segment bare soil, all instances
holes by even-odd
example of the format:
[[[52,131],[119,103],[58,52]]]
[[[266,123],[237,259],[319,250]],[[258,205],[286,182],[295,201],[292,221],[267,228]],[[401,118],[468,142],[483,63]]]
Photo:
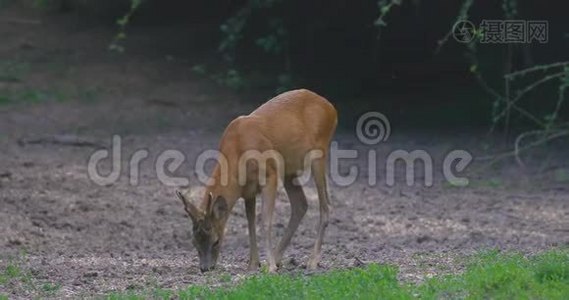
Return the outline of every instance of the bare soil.
[[[0,267],[16,262],[32,274],[34,283],[55,283],[61,287],[50,293],[14,281],[0,287],[0,292],[15,298],[93,296],[126,289],[183,288],[193,284],[226,284],[247,277],[248,238],[243,203],[238,204],[230,220],[218,268],[211,273],[200,274],[196,254],[190,242],[190,223],[174,195],[175,187],[166,186],[157,179],[153,161],[164,149],[178,149],[186,155],[186,162],[175,174],[191,176],[191,189],[198,190],[200,185],[191,171],[197,156],[205,149],[215,149],[223,127],[235,116],[247,113],[267,97],[237,94],[218,87],[191,72],[191,67],[207,55],[195,45],[192,57],[154,55],[166,51],[173,44],[171,28],[157,29],[150,34],[133,33],[130,41],[139,47],[152,48],[149,54],[139,50],[123,56],[110,53],[106,50],[114,29],[88,25],[64,16],[47,16],[31,12],[8,9],[0,11],[0,61],[23,65],[19,79],[0,81],[0,91],[35,95],[32,100],[0,105]],[[417,281],[438,274],[461,271],[465,257],[481,249],[507,249],[529,252],[569,245],[569,170],[567,144],[561,141],[534,151],[524,157],[529,165],[523,170],[510,159],[485,168],[487,161],[478,159],[469,169],[470,186],[464,188],[452,187],[439,175],[443,158],[451,149],[467,149],[478,158],[498,151],[496,138],[471,130],[450,134],[434,131],[394,131],[386,143],[370,147],[359,142],[351,128],[340,128],[335,139],[342,149],[358,149],[360,157],[343,163],[343,172],[351,164],[360,166],[361,174],[356,182],[346,187],[330,184],[333,210],[325,241],[321,271],[358,266],[373,262],[393,264],[400,268],[402,280]],[[392,187],[385,185],[385,157],[395,149],[428,151],[435,159],[435,184],[431,187],[421,186],[422,175],[411,188],[404,183],[404,166],[397,167],[397,184]],[[305,188],[310,208],[287,253],[282,272],[302,272],[314,241],[318,214],[316,194],[310,183]],[[91,154],[102,147],[109,148],[113,133],[122,136],[122,170],[119,182],[104,186],[97,185],[88,177],[87,162]],[[141,164],[140,182],[134,187],[129,182],[128,159],[139,149],[147,149],[151,156]],[[277,207],[276,235],[282,234],[289,215],[288,201],[281,191]],[[367,153],[372,149],[378,153],[377,170],[380,180],[376,187],[367,184]],[[40,20],[41,25],[17,20]]]

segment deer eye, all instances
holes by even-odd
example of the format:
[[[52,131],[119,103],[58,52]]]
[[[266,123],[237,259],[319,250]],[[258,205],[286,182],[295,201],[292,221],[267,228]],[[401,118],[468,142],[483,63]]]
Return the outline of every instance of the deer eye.
[[[219,239],[213,243],[213,247],[216,248],[220,245],[219,244],[220,240]]]

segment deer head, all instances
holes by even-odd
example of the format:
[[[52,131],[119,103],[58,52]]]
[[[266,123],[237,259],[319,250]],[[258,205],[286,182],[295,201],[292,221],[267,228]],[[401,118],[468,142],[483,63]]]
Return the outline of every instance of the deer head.
[[[201,209],[193,204],[192,201],[179,191],[176,191],[177,197],[183,202],[185,210],[193,224],[193,233],[192,242],[198,253],[200,264],[200,271],[205,272],[211,270],[215,267],[219,254],[224,234],[224,229],[229,211],[227,201],[221,196],[214,197],[211,192],[207,192],[203,199],[206,205],[202,205],[206,210]]]

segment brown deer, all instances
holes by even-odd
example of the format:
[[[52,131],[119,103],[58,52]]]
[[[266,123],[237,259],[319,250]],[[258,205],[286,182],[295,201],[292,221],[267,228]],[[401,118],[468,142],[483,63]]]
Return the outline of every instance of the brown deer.
[[[225,130],[220,142],[220,157],[211,175],[202,199],[197,205],[184,193],[176,191],[177,196],[183,203],[186,211],[193,223],[193,244],[199,253],[200,269],[203,272],[213,269],[217,261],[224,235],[225,226],[231,211],[239,198],[244,198],[250,246],[249,270],[256,270],[259,266],[259,257],[256,236],[256,195],[261,193],[262,203],[262,228],[269,272],[276,272],[284,253],[307,210],[307,201],[302,189],[296,180],[302,172],[311,171],[318,192],[320,217],[317,236],[313,251],[307,266],[311,269],[315,269],[320,261],[322,243],[329,216],[329,204],[326,179],[326,164],[329,146],[337,124],[337,113],[334,107],[324,98],[309,90],[301,89],[286,92],[275,97],[264,104],[247,116],[241,116],[232,121]],[[277,247],[273,248],[272,228],[276,194],[279,180],[282,181],[291,204],[291,216],[284,234]],[[319,153],[313,156],[307,157],[312,153]]]

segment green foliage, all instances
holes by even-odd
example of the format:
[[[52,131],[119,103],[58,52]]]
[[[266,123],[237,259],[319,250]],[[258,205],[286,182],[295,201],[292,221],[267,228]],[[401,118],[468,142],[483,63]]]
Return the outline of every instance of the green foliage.
[[[222,53],[225,60],[229,62],[235,61],[237,47],[240,41],[243,39],[245,26],[251,13],[252,9],[250,6],[246,6],[238,11],[236,14],[231,17],[224,23],[220,27],[223,37],[217,49]]]
[[[24,103],[29,104],[49,102],[55,101],[56,102],[64,102],[70,100],[70,95],[65,92],[61,90],[40,89],[28,88],[22,88],[24,89],[12,90],[0,90],[0,104],[13,104]]]
[[[207,73],[207,69],[206,65],[202,64],[200,64],[192,67],[192,71],[197,74],[200,75],[206,75]]]
[[[41,289],[44,294],[51,295],[53,295],[62,288],[60,284],[49,283],[49,282],[41,285]]]
[[[379,0],[378,3],[379,10],[380,12],[379,16],[374,23],[374,25],[378,27],[382,27],[387,26],[387,24],[384,19],[395,5],[399,6],[401,5],[403,0]]]
[[[282,19],[278,18],[273,19],[269,20],[269,26],[270,32],[266,36],[260,37],[256,39],[256,45],[260,47],[267,53],[275,55],[281,54],[287,47],[288,42],[287,35],[288,37],[288,32],[286,28]]]
[[[248,81],[242,73],[237,70],[237,62],[239,45],[245,41],[251,41],[266,54],[274,57],[281,61],[282,59],[282,70],[281,74],[277,76],[277,90],[284,90],[289,88],[292,81],[292,76],[289,49],[289,33],[283,18],[272,13],[284,1],[280,0],[251,0],[225,21],[220,27],[222,38],[219,44],[218,49],[228,66],[228,70],[217,75],[213,79],[220,84],[235,89],[241,89],[247,84],[243,84]],[[256,31],[252,28],[266,28],[267,30]]]
[[[247,85],[246,81],[239,71],[235,69],[229,69],[224,73],[219,73],[212,76],[212,79],[220,85],[233,89],[238,90],[243,89]]]
[[[397,271],[395,267],[372,264],[362,269],[338,270],[310,276],[300,275],[283,275],[261,274],[249,278],[235,286],[214,289],[206,286],[192,286],[175,294],[160,290],[150,293],[141,293],[112,294],[107,299],[147,299],[151,294],[152,298],[163,299],[175,298],[184,299],[344,299],[349,298],[364,299],[447,299],[566,299],[569,295],[569,250],[557,250],[543,253],[529,258],[517,253],[500,253],[496,251],[483,252],[469,259],[466,270],[463,274],[434,277],[421,284],[401,284],[397,279]]]
[[[504,94],[500,94],[495,90],[496,98],[494,105],[495,108],[493,118],[494,125],[507,116],[512,109],[519,113],[521,116],[533,122],[539,129],[548,131],[554,128],[560,110],[565,99],[564,95],[566,90],[569,85],[569,62],[560,62],[547,65],[540,65],[513,73],[504,75],[506,83]],[[530,92],[536,89],[546,83],[554,80],[558,80],[558,96],[557,101],[553,110],[541,118],[519,106],[520,100]],[[525,84],[522,88],[514,89],[513,84],[517,79],[522,79],[528,75],[540,74],[542,76],[528,84]],[[547,74],[553,70],[559,70],[559,72]]]
[[[0,85],[0,105],[15,104],[26,103],[24,104],[51,102],[63,102],[71,100],[76,100],[88,102],[95,102],[100,96],[104,92],[102,88],[98,86],[82,87],[78,86],[61,84],[44,87],[33,87],[25,83],[27,76],[33,72],[31,63],[15,60],[0,60],[0,83],[6,82],[6,85]]]
[[[133,16],[137,10],[142,4],[144,0],[130,0],[130,7],[126,14],[117,20],[116,22],[119,28],[118,32],[115,36],[112,42],[109,46],[109,50],[114,51],[120,53],[125,53],[125,48],[122,44],[127,36],[126,32],[126,28],[130,22]]]
[[[505,17],[508,19],[515,19],[518,14],[518,1],[516,0],[503,0],[502,4],[502,8],[504,12]]]
[[[0,60],[0,82],[18,82],[22,80],[29,72],[30,68],[30,63],[22,62],[14,60]]]
[[[559,169],[555,171],[554,178],[555,182],[562,183],[569,183],[569,169]]]
[[[550,140],[562,137],[569,136],[569,123],[562,123],[559,119],[559,113],[565,101],[565,94],[569,85],[569,62],[559,62],[546,65],[539,65],[508,74],[501,74],[504,80],[503,91],[492,86],[482,73],[481,67],[482,63],[479,58],[478,44],[484,33],[479,30],[474,32],[475,38],[470,43],[466,43],[466,56],[470,63],[470,71],[481,87],[492,97],[491,122],[491,132],[498,126],[503,125],[505,136],[508,137],[512,117],[532,123],[535,129],[531,131],[527,131],[519,135],[516,139],[513,152],[519,165],[524,166],[519,155],[521,151],[543,144]],[[533,91],[545,84],[558,79],[558,95],[553,110],[543,116],[539,116],[540,112],[536,111],[535,106],[527,108],[522,106],[520,101]],[[515,19],[519,13],[517,0],[502,0],[502,8],[505,19]],[[464,0],[456,21],[468,20],[468,14],[473,4],[473,0]],[[507,52],[511,54],[501,58],[511,65],[513,59],[511,55],[513,44],[506,44]],[[452,28],[444,38],[439,41],[437,53],[448,40],[452,32]],[[522,147],[521,142],[528,137],[537,137],[537,141]],[[539,104],[540,108],[547,107],[547,103]],[[492,162],[510,155],[503,155]],[[528,84],[528,77],[533,78]],[[499,62],[490,65],[500,65]],[[491,45],[495,48],[500,45]]]
[[[541,283],[552,282],[564,282],[569,283],[569,252],[558,252],[552,251],[536,257],[532,258],[530,261],[535,270],[535,276],[537,280]]]
[[[483,299],[565,299],[569,294],[569,251],[563,251],[551,251],[529,258],[519,254],[501,254],[496,251],[487,252],[479,255],[472,261],[463,275],[459,276],[450,276],[430,279],[416,290],[426,299],[456,298]]]
[[[65,102],[73,100],[82,101],[86,103],[92,103],[97,101],[104,91],[99,87],[90,87],[86,88],[76,87],[69,87],[65,88],[59,87],[53,87],[40,89],[23,86],[23,87],[15,89],[0,89],[0,105],[17,104],[32,104],[50,102]]]
[[[252,83],[253,81],[252,76],[246,76],[241,72],[235,68],[231,68],[215,72],[211,72],[207,66],[203,64],[199,64],[192,67],[192,71],[196,74],[207,78],[213,81],[219,85],[234,90],[239,91],[251,88]],[[293,79],[290,73],[283,73],[277,76],[277,85],[276,92],[280,93],[290,89],[294,83]]]
[[[12,101],[10,97],[4,94],[0,94],[0,105],[5,105],[11,103],[11,101]]]
[[[211,74],[206,66],[202,64],[192,66],[192,71],[198,75],[207,77],[215,82],[221,86],[236,90],[242,90],[248,86],[248,81],[244,77],[238,70],[234,69],[228,69],[224,71]]]
[[[10,280],[19,278],[22,273],[22,271],[19,266],[16,265],[12,263],[9,263],[5,268],[1,274],[0,272],[0,284],[5,284]]]
[[[232,16],[225,21],[220,27],[222,34],[222,38],[218,48],[227,62],[234,63],[237,55],[237,48],[247,34],[246,30],[248,25],[251,21],[250,19],[254,16],[262,18],[267,25],[269,31],[266,35],[254,38],[255,44],[269,54],[281,54],[285,48],[288,41],[288,32],[281,18],[266,14],[267,10],[273,8],[283,0],[253,0],[248,2],[245,6],[240,9]]]
[[[491,188],[495,189],[500,188],[504,186],[504,182],[498,178],[491,178],[487,179],[483,179],[471,180],[470,182],[470,186],[474,187]]]
[[[45,9],[49,7],[53,2],[53,0],[34,0],[33,2],[33,6],[36,8],[41,9]]]
[[[412,297],[409,292],[402,289],[397,280],[397,268],[386,266],[380,266],[374,264],[362,269],[335,271],[325,274],[310,276],[284,276],[265,274],[252,277],[241,284],[234,287],[213,290],[207,287],[193,286],[178,293],[178,299],[202,299],[207,298],[228,299],[343,299],[347,296],[362,298],[380,295],[385,299],[411,299]],[[109,299],[143,299],[147,297],[141,295],[129,294],[124,296],[116,294],[109,297]]]
[[[22,284],[24,286],[29,289],[35,289],[33,278],[30,272],[24,270],[21,266],[14,262],[9,262],[4,268],[3,270],[0,270],[0,285],[8,285],[16,283]]]

